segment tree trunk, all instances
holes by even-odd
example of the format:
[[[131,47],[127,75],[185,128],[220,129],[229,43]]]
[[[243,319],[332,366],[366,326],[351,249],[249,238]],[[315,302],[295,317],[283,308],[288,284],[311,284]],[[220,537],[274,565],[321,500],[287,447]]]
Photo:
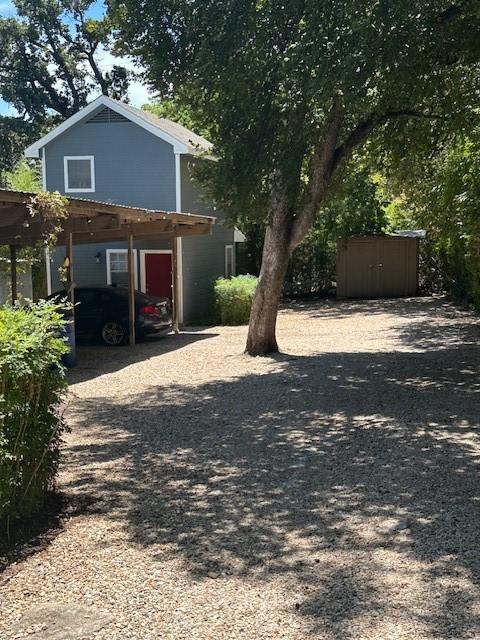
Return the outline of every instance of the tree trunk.
[[[309,179],[309,199],[295,217],[289,202],[288,182],[278,170],[274,175],[274,185],[272,191],[272,213],[271,220],[266,232],[259,280],[252,304],[246,349],[246,353],[256,356],[278,351],[276,336],[276,322],[279,303],[284,280],[290,257],[293,251],[302,241],[312,226],[335,167],[335,151],[343,119],[343,106],[339,95],[334,95],[332,106],[324,131],[317,144],[313,155]],[[300,165],[297,180],[301,179]]]
[[[246,353],[256,357],[279,351],[276,339],[276,322],[279,303],[285,276],[290,256],[288,237],[287,220],[284,218],[275,220],[267,228],[263,250],[262,263],[258,285],[253,300],[246,349]]]

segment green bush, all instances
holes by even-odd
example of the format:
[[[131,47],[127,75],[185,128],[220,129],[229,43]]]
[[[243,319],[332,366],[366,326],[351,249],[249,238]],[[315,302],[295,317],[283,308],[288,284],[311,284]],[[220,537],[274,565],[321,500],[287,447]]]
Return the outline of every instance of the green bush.
[[[14,519],[31,515],[39,509],[56,473],[62,433],[65,429],[60,410],[66,384],[64,370],[60,363],[61,356],[69,350],[64,340],[58,336],[62,334],[64,322],[57,306],[46,302],[41,302],[28,308],[0,308],[0,530],[7,528]]]
[[[221,278],[216,280],[214,287],[217,318],[221,325],[239,325],[248,323],[249,319],[252,299],[256,288],[258,279],[254,276],[250,275],[241,275],[229,279]]]

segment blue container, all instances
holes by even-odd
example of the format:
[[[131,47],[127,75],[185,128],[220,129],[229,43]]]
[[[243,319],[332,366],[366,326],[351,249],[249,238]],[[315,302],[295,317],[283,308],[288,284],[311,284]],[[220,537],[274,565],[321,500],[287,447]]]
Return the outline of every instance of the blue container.
[[[68,368],[73,368],[76,364],[76,345],[75,338],[74,321],[70,319],[65,326],[64,331],[64,336],[69,347],[69,351],[62,358],[62,363]]]

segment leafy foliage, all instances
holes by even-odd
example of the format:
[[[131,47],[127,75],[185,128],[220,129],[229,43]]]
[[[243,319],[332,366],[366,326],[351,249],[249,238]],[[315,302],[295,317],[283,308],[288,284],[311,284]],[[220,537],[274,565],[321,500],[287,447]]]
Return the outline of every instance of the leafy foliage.
[[[0,117],[0,170],[12,170],[23,148],[41,134],[46,128],[75,113],[87,103],[88,96],[95,90],[117,98],[125,98],[129,82],[129,74],[123,66],[115,65],[110,72],[102,70],[99,60],[102,51],[111,47],[111,25],[107,19],[96,20],[89,17],[88,12],[94,0],[13,0],[18,16],[0,18],[0,96],[15,109],[19,116]]]
[[[480,186],[478,178],[480,174],[480,128],[476,128],[469,135],[459,136],[449,144],[433,159],[426,157],[408,173],[405,168],[400,177],[394,175],[395,181],[393,189],[401,192],[394,213],[394,220],[405,222],[411,226],[425,228],[427,232],[427,240],[423,242],[421,270],[422,285],[426,291],[450,291],[457,299],[473,303],[480,309]]]
[[[13,519],[31,514],[40,508],[46,492],[52,483],[57,469],[61,437],[65,427],[60,411],[65,385],[64,371],[60,363],[60,357],[68,350],[65,342],[56,336],[63,330],[64,322],[58,308],[50,303],[42,302],[27,309],[18,307],[0,309],[0,522],[7,527]]]
[[[6,172],[4,178],[5,186],[9,189],[17,191],[32,192],[38,192],[41,188],[41,182],[39,170],[39,166],[30,164],[23,158],[12,171]]]
[[[235,0],[203,3],[173,0],[111,0],[125,50],[139,55],[154,86],[168,97],[173,88],[209,128],[219,162],[211,166],[213,190],[226,209],[237,217],[247,214],[265,216],[270,207],[271,188],[275,173],[281,172],[287,184],[293,216],[309,195],[308,170],[330,112],[334,95],[343,96],[342,138],[374,120],[380,125],[396,117],[401,120],[389,129],[392,144],[408,135],[413,145],[420,136],[430,138],[434,131],[456,128],[465,118],[465,106],[476,102],[475,91],[478,87],[479,17],[475,2],[463,2],[461,11],[449,11],[444,0],[430,0],[420,3],[401,2],[391,3],[293,0],[285,4],[270,1],[239,3]],[[437,115],[441,118],[414,118],[415,114]],[[413,115],[413,123],[405,130],[408,115]]]
[[[42,220],[43,235],[34,246],[22,247],[17,254],[18,261],[17,265],[19,273],[31,268],[34,298],[43,297],[46,293],[45,267],[44,263],[45,257],[45,248],[55,246],[59,234],[62,230],[62,223],[68,214],[67,209],[68,199],[57,192],[49,192],[39,191],[27,201],[27,207],[30,217]],[[16,171],[6,174],[8,188],[34,191],[38,185],[37,181],[38,177],[36,171],[25,162],[18,164]],[[0,247],[0,270],[10,275],[9,247]],[[24,223],[28,225],[28,218]]]
[[[187,128],[196,132],[197,134],[209,139],[210,133],[212,127],[202,123],[190,106],[184,101],[178,98],[170,98],[162,100],[158,99],[142,106],[143,109],[161,118],[165,118],[177,122]]]
[[[229,279],[221,278],[215,282],[214,288],[216,307],[219,322],[223,325],[236,325],[247,324],[249,319],[252,300],[257,284],[257,278],[251,275],[241,275]]]

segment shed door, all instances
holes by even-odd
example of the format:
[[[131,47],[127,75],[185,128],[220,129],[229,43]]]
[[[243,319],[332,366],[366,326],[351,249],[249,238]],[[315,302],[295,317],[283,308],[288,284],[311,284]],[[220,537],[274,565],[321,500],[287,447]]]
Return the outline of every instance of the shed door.
[[[165,297],[172,299],[172,257],[171,253],[151,253],[147,252],[145,255],[145,293],[152,296]]]
[[[382,297],[391,297],[404,296],[409,294],[408,280],[409,280],[409,249],[410,243],[409,239],[397,238],[386,238],[379,241],[380,253],[379,267],[381,287],[380,288]]]
[[[371,297],[379,296],[380,292],[378,244],[375,239],[367,240],[362,239],[358,241],[349,242],[347,250],[346,296],[354,298]]]

